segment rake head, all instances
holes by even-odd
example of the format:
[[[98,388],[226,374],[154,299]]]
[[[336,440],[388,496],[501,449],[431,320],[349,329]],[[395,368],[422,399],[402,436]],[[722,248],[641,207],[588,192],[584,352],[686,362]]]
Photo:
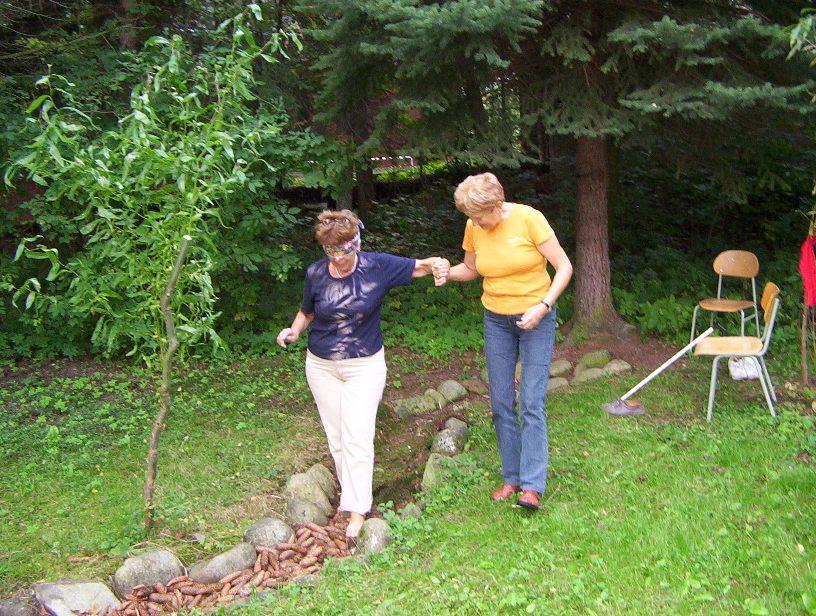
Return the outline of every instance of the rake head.
[[[610,415],[617,416],[631,416],[642,415],[645,413],[645,409],[641,401],[637,399],[628,400],[618,399],[613,402],[602,404],[602,408],[607,411]]]

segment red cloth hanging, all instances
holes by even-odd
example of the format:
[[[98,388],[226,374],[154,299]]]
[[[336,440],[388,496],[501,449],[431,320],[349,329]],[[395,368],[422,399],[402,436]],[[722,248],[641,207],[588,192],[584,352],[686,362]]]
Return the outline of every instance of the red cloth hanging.
[[[802,277],[804,289],[804,299],[806,307],[812,307],[816,306],[816,258],[814,255],[814,248],[816,245],[816,236],[808,235],[802,244],[800,250],[799,271]]]

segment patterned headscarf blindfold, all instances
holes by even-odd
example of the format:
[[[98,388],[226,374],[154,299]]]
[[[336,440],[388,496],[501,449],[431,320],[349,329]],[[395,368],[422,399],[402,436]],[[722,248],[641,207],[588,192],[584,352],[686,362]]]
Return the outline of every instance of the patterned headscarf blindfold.
[[[338,245],[328,244],[323,244],[323,250],[327,256],[337,258],[349,256],[359,251],[361,246],[361,235],[359,230],[353,239]],[[361,229],[365,228],[360,220],[357,225]]]

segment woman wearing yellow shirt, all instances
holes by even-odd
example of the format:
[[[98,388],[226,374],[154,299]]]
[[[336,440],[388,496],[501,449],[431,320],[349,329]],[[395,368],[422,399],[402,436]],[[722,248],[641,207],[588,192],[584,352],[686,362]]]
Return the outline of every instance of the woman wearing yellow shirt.
[[[555,303],[568,284],[572,274],[572,265],[543,214],[527,205],[505,202],[503,188],[493,173],[485,173],[466,178],[457,188],[454,195],[456,207],[468,216],[462,247],[465,251],[463,262],[453,267],[444,259],[434,269],[438,285],[450,280],[468,281],[483,277],[484,339],[493,420],[502,464],[503,484],[492,493],[493,500],[502,501],[519,491],[518,505],[537,511],[546,485],[548,446],[545,404],[556,322]],[[514,373],[519,358],[521,362],[521,377],[519,389],[519,419],[515,410]],[[555,270],[555,276],[551,279],[546,267],[549,262]]]

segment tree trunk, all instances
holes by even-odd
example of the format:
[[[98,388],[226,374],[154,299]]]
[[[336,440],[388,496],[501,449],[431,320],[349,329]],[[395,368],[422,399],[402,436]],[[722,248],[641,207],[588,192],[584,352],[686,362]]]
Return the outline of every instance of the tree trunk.
[[[578,137],[576,159],[577,189],[575,288],[575,311],[569,330],[573,339],[599,333],[621,334],[621,329],[629,329],[612,307],[608,230],[608,201],[609,179],[607,144],[605,137],[583,137]]]
[[[358,207],[361,213],[365,213],[369,212],[375,195],[374,190],[374,173],[369,161],[365,161],[358,170],[357,175],[357,187]]]
[[[138,44],[133,15],[133,0],[121,0],[119,4],[119,38],[120,46],[124,49],[133,50],[137,49]]]
[[[174,291],[184,262],[191,236],[185,235],[180,246],[176,259],[165,289],[161,297],[160,303],[167,339],[167,348],[162,357],[162,373],[159,393],[160,407],[153,424],[149,445],[146,468],[145,484],[143,493],[144,503],[143,523],[146,535],[150,533],[154,520],[154,489],[157,472],[157,465],[159,438],[165,427],[165,421],[170,409],[171,397],[171,385],[172,361],[179,344],[174,323],[171,302]]]

